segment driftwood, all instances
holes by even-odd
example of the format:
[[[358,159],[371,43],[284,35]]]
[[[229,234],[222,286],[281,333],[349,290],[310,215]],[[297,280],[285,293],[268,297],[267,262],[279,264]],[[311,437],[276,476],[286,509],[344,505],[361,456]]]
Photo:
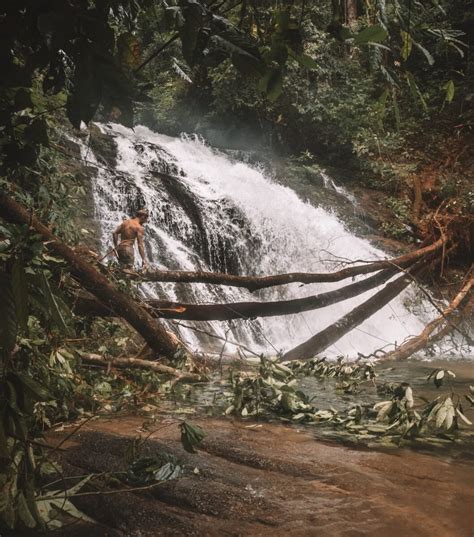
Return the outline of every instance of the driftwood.
[[[159,363],[159,362],[130,357],[128,358],[108,358],[101,355],[93,354],[82,354],[81,357],[82,361],[88,363],[105,367],[130,368],[147,369],[161,374],[165,374],[173,377],[179,381],[199,382],[203,379],[199,374],[181,371],[176,369]]]
[[[307,359],[312,357],[321,352],[337,341],[354,328],[363,322],[392,300],[412,282],[412,276],[419,275],[426,267],[430,262],[425,260],[418,263],[409,271],[392,282],[389,283],[374,295],[337,321],[313,336],[303,343],[286,352],[283,356],[283,360],[292,360]]]
[[[355,276],[372,273],[384,269],[398,267],[404,269],[418,260],[442,248],[446,241],[446,237],[441,237],[432,244],[409,253],[392,259],[369,262],[363,265],[353,266],[331,273],[293,273],[264,276],[243,276],[219,273],[213,273],[201,271],[196,272],[180,271],[150,271],[142,273],[127,271],[127,277],[144,281],[187,283],[204,283],[245,288],[252,292],[261,289],[293,283],[303,284],[337,282]]]
[[[47,248],[56,255],[65,260],[72,274],[84,288],[110,309],[114,311],[116,315],[128,321],[143,338],[154,352],[172,358],[178,349],[176,341],[150,313],[132,298],[120,291],[109,282],[106,277],[99,272],[59,239],[29,211],[13,199],[4,193],[0,193],[0,217],[12,223],[26,225],[40,235],[47,244]]]
[[[465,311],[471,309],[473,300],[470,294],[472,288],[474,284],[474,276],[470,276],[466,281],[459,292],[451,302],[447,308],[443,310],[442,314],[427,325],[420,334],[411,338],[393,351],[385,355],[384,360],[402,360],[407,358],[436,340],[448,334],[456,326],[450,323],[450,317],[456,312],[463,302],[466,302]],[[434,334],[433,333],[436,329],[441,329]]]
[[[306,311],[322,308],[353,297],[384,283],[396,273],[396,268],[389,268],[363,280],[332,291],[298,299],[264,302],[244,302],[213,304],[192,304],[155,300],[148,300],[144,303],[151,308],[157,317],[171,319],[199,321],[223,321],[237,319],[245,319],[259,317],[279,316],[300,313]],[[75,312],[81,315],[110,316],[115,313],[93,298],[78,297],[75,303]]]

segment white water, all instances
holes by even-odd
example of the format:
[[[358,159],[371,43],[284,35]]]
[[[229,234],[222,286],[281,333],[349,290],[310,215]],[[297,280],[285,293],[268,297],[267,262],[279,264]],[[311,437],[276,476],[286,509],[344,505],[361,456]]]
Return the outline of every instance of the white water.
[[[102,248],[104,253],[111,248],[111,231],[138,208],[146,207],[150,212],[146,241],[148,255],[154,268],[163,269],[238,271],[242,273],[267,275],[294,271],[319,272],[335,270],[337,258],[373,260],[387,258],[386,254],[349,232],[334,214],[304,202],[290,189],[276,183],[261,170],[231,159],[195,138],[183,137],[179,139],[155,133],[144,127],[137,127],[134,131],[118,125],[100,125],[102,131],[113,137],[118,145],[117,171],[100,168],[94,186],[94,199],[102,233]],[[266,318],[259,321],[236,320],[232,322],[228,337],[259,351],[289,350],[338,319],[375,292],[371,291],[355,298],[321,309],[291,316]],[[330,348],[326,354],[356,356],[358,352],[366,354],[387,344],[400,343],[407,337],[418,333],[434,313],[430,305],[417,299],[413,289],[409,288],[389,304]],[[203,285],[147,284],[142,286],[142,291],[149,296],[200,303],[291,298],[316,294],[347,284],[343,282],[335,284],[292,285],[251,294],[244,290]],[[168,172],[179,179],[173,179],[187,195],[200,214],[201,224],[191,217],[189,206],[180,206],[166,182],[151,173],[153,169],[163,171],[163,160],[172,168]],[[209,347],[209,341],[204,342],[193,331],[180,328],[180,335],[192,348]],[[223,336],[228,332],[229,324],[216,322],[193,325]],[[88,149],[87,160],[95,160],[94,155]],[[416,314],[412,312],[414,301],[419,302]],[[411,312],[404,305],[412,302]],[[221,349],[222,342],[217,341],[216,349]],[[199,246],[207,243],[206,251]]]

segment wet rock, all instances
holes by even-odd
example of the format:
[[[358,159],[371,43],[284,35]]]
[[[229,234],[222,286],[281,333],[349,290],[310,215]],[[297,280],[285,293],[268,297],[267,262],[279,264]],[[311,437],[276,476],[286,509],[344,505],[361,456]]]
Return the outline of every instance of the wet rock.
[[[98,161],[108,167],[115,168],[117,163],[117,146],[114,139],[109,135],[102,132],[98,126],[91,124],[90,131],[89,143]]]

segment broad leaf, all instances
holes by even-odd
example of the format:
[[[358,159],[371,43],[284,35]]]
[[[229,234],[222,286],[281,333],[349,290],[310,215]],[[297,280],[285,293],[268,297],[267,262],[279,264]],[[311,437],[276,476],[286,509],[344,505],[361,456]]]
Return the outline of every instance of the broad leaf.
[[[412,38],[412,41],[413,45],[421,51],[424,55],[430,66],[432,66],[435,62],[434,58],[428,50],[420,44],[414,40]]]
[[[444,90],[445,88],[445,101],[449,103],[453,101],[455,93],[455,86],[453,80],[449,80],[443,87]]]
[[[387,31],[380,25],[374,25],[366,28],[357,34],[354,38],[354,44],[358,45],[365,44],[369,42],[373,42],[376,43],[384,41],[388,36]]]

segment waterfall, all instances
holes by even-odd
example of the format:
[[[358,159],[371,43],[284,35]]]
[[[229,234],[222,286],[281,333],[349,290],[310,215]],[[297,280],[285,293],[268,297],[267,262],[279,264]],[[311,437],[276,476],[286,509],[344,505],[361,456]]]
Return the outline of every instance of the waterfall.
[[[335,270],[336,262],[360,259],[371,260],[387,258],[387,254],[349,231],[336,214],[302,201],[291,189],[275,182],[267,171],[234,159],[208,145],[197,137],[174,138],[155,133],[142,125],[131,130],[119,125],[98,125],[102,132],[115,141],[117,152],[116,169],[101,165],[93,151],[83,145],[83,153],[87,150],[87,159],[98,166],[93,188],[96,216],[100,223],[102,251],[110,251],[112,230],[142,206],[149,210],[150,218],[146,226],[146,249],[151,266],[157,269],[206,270],[241,274],[264,275],[291,272],[322,272]],[[259,352],[288,350],[335,321],[376,292],[370,291],[359,296],[325,308],[290,316],[230,322],[193,323],[202,330],[237,341]],[[356,356],[358,352],[365,354],[418,333],[434,315],[434,308],[411,287],[331,347],[326,354]],[[252,293],[241,289],[200,284],[140,283],[141,292],[149,297],[198,303],[229,302],[255,300],[274,300],[307,296],[337,288],[348,283],[292,285]],[[178,327],[179,334],[192,348],[219,351],[223,341],[209,339],[188,328]],[[326,176],[325,181],[334,190],[334,182]]]

